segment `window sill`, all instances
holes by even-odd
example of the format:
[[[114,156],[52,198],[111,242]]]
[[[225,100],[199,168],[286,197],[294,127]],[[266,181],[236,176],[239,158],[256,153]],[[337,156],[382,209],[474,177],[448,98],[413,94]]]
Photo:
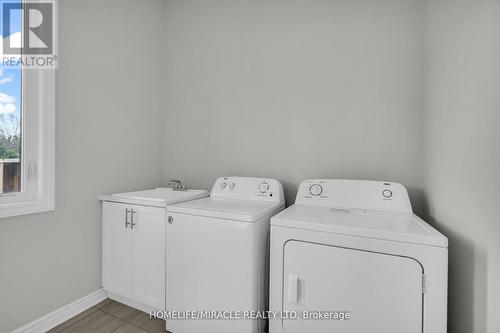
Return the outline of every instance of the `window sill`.
[[[32,201],[27,201],[12,203],[8,203],[0,204],[0,218],[3,218],[19,216],[45,212],[55,210],[54,202],[50,201],[38,200],[34,200]]]

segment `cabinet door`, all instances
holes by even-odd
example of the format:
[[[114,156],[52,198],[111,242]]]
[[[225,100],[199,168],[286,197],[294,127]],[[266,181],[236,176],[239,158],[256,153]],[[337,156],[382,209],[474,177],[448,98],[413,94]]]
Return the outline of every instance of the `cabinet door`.
[[[347,311],[351,313],[351,320],[283,320],[284,331],[288,333],[300,333],[304,332],[327,333],[335,332],[352,333],[366,332],[381,333],[422,333],[422,267],[418,262],[410,258],[296,241],[288,241],[284,249],[284,277],[283,310],[301,313],[305,311]]]
[[[136,301],[152,307],[159,310],[164,310],[165,298],[165,209],[161,208],[138,206],[130,206],[133,211],[132,218],[132,253],[133,299]]]
[[[126,210],[128,206],[122,204],[107,202],[103,202],[102,213],[102,220],[103,230],[102,239],[103,255],[102,262],[103,286],[107,291],[129,298],[132,296],[132,273],[131,268],[132,238],[130,227],[126,225]]]

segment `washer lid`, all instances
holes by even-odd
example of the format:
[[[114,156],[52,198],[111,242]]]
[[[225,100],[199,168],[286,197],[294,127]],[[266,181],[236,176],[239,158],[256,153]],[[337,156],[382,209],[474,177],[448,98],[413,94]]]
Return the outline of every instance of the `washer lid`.
[[[167,207],[168,212],[182,213],[191,215],[202,216],[239,221],[248,222],[254,222],[266,215],[274,212],[284,205],[265,201],[249,200],[241,200],[214,198],[204,198],[200,199],[176,204]]]
[[[415,215],[409,216],[405,214],[389,213],[358,209],[340,209],[300,204],[295,204],[275,216],[271,220],[272,226],[280,226],[292,228],[363,237],[395,241],[409,243],[442,247],[448,247],[448,241],[446,237]]]

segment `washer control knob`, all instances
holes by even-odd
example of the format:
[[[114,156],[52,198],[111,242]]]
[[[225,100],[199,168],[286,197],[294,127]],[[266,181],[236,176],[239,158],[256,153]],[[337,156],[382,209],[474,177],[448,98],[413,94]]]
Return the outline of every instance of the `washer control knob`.
[[[235,185],[234,181],[233,183],[229,184],[229,189],[234,189],[236,185]]]
[[[225,189],[227,187],[227,183],[225,182],[224,182],[220,184],[221,189]]]
[[[270,187],[268,183],[267,183],[264,182],[259,185],[259,191],[262,193],[264,193],[268,191]]]
[[[393,194],[391,190],[385,189],[387,190],[383,190],[382,194],[384,198],[388,198],[387,199],[392,197]]]
[[[313,184],[310,188],[309,190],[310,194],[314,196],[318,196],[322,194],[323,190],[322,186],[318,184]]]

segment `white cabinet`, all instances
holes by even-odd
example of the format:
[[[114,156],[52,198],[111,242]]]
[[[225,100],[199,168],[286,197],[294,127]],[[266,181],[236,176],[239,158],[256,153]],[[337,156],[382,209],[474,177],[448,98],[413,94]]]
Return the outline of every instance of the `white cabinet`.
[[[126,204],[104,201],[102,206],[103,240],[103,287],[109,292],[154,309],[164,310],[165,306],[165,208]]]
[[[161,310],[165,308],[165,209],[159,208],[138,206],[133,208],[134,226],[131,232],[132,236],[132,296],[134,300]]]
[[[128,298],[132,298],[132,236],[128,221],[130,213],[130,209],[127,205],[104,202],[102,211],[103,233],[103,256],[102,261],[103,285],[106,290]]]

